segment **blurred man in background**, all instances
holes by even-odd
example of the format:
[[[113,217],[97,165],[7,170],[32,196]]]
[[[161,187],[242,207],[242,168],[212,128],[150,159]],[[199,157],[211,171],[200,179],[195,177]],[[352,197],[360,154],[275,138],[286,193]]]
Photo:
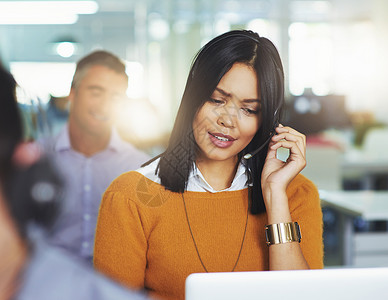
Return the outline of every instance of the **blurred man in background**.
[[[22,143],[23,135],[21,118],[15,97],[15,82],[12,76],[0,66],[0,216],[0,300],[12,299],[23,300],[31,299],[48,300],[66,300],[73,299],[77,300],[132,299],[145,299],[144,295],[132,293],[117,284],[94,272],[92,268],[78,259],[61,250],[46,244],[45,239],[60,207],[60,197],[62,193],[62,182],[48,159],[42,156],[38,146],[34,144]]]
[[[103,193],[114,178],[127,171],[137,169],[141,164],[149,159],[147,155],[121,139],[113,126],[115,111],[119,103],[125,99],[128,85],[128,77],[125,71],[125,66],[119,58],[106,51],[96,51],[81,59],[77,64],[69,96],[70,105],[69,120],[62,132],[55,138],[44,140],[43,144],[47,152],[53,155],[58,166],[65,179],[67,185],[64,209],[55,225],[51,243],[61,247],[85,259],[91,263],[93,254],[94,235],[99,206]]]

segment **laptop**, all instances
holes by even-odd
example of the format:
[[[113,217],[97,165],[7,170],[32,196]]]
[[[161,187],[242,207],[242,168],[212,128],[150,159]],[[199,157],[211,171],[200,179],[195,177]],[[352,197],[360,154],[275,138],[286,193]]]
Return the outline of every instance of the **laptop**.
[[[329,300],[340,299],[363,300],[388,299],[388,267],[386,268],[354,268],[311,270],[277,271],[234,272],[216,273],[195,273],[188,276],[186,280],[185,291],[185,300],[246,300],[251,299],[294,300]]]

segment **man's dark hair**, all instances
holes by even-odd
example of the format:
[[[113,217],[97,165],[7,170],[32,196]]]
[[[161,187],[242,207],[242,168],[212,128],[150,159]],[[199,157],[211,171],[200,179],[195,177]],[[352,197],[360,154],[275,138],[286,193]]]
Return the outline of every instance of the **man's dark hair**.
[[[106,67],[127,78],[128,77],[125,71],[125,64],[118,57],[111,53],[103,50],[99,50],[91,53],[81,59],[77,63],[75,74],[74,74],[71,86],[73,88],[77,88],[80,83],[87,72],[90,68],[97,65]]]

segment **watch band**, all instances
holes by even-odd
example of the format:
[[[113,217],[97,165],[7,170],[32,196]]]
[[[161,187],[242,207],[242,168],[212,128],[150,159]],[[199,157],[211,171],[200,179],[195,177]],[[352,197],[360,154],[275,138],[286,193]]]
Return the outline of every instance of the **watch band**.
[[[300,225],[296,222],[291,222],[287,223],[282,223],[267,225],[265,227],[266,238],[266,242],[268,246],[275,244],[279,244],[293,242],[300,242],[301,238]]]

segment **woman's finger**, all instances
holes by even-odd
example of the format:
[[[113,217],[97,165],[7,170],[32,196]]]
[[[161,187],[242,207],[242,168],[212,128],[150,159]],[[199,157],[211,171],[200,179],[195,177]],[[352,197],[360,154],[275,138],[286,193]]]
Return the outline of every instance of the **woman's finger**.
[[[303,137],[294,135],[289,133],[282,133],[277,135],[272,138],[272,141],[276,143],[282,140],[284,140],[296,143],[302,153],[305,155],[306,151],[305,139],[304,141]]]
[[[302,169],[306,164],[306,162],[304,152],[301,151],[298,145],[294,142],[285,140],[282,140],[275,143],[269,148],[276,151],[276,150],[282,147],[290,150],[290,154],[289,159],[290,160],[297,162],[301,165]]]
[[[306,137],[305,135],[290,127],[281,127],[280,126],[275,129],[278,134],[274,136],[273,140],[276,141],[280,141],[278,140],[284,139],[296,142],[301,151],[305,154],[306,152]]]
[[[276,149],[272,149],[272,147],[276,142],[271,140],[268,146],[267,159],[271,159],[276,158]]]
[[[283,127],[285,126],[280,127],[281,124],[275,129],[278,134],[281,133],[289,133],[298,136],[302,137],[305,141],[306,140],[306,136],[298,131],[294,129],[291,127]]]

